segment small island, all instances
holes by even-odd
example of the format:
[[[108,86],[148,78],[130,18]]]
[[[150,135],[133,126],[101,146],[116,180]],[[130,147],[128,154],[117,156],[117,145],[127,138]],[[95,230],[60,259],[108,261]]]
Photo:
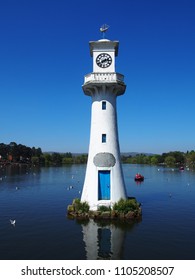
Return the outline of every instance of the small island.
[[[79,198],[74,199],[71,205],[68,205],[67,210],[67,212],[68,218],[75,219],[82,219],[87,220],[91,219],[96,220],[117,220],[138,221],[142,218],[142,213],[141,204],[137,202],[137,200],[133,197],[129,197],[126,199],[121,199],[116,203],[114,203],[113,208],[102,205],[96,210],[90,210],[87,202],[81,202]]]

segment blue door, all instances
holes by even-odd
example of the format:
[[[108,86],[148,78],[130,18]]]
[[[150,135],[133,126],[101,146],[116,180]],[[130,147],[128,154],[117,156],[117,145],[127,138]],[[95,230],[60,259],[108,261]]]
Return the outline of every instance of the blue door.
[[[110,200],[110,171],[107,171],[103,170],[98,172],[98,200]]]

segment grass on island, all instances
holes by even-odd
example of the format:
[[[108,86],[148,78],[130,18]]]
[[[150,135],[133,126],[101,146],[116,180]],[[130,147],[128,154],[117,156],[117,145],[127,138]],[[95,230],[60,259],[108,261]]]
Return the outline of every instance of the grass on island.
[[[134,197],[130,197],[127,199],[120,199],[118,202],[114,203],[113,207],[107,206],[102,205],[98,207],[99,208],[95,211],[90,210],[89,204],[86,202],[81,202],[79,198],[74,199],[72,205],[69,205],[67,211],[68,209],[68,215],[75,217],[82,218],[80,217],[87,218],[125,218],[132,219],[137,218],[141,216],[141,209],[140,205]]]

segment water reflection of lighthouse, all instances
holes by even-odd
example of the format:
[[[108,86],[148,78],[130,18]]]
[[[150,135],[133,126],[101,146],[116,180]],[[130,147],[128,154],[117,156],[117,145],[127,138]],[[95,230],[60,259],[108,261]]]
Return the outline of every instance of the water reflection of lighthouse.
[[[82,227],[83,235],[83,239],[85,243],[86,257],[88,260],[99,259],[121,259],[125,234],[125,232],[122,228],[118,227],[113,224],[109,224],[102,226],[92,220],[90,220],[87,224],[83,224]]]

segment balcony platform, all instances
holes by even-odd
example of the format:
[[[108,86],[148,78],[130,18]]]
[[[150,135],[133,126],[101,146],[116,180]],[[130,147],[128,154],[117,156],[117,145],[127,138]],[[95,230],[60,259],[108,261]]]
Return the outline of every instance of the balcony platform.
[[[84,83],[82,87],[85,94],[87,95],[91,95],[91,89],[95,87],[100,87],[104,86],[109,87],[114,86],[115,89],[119,89],[117,91],[117,95],[121,95],[125,92],[126,86],[124,82],[124,75],[115,72],[105,73],[104,73],[93,72],[86,75],[85,75],[84,79]]]
[[[104,81],[113,82],[124,82],[124,75],[117,73],[113,72],[109,73],[97,73],[91,72],[93,73],[90,73],[86,75],[85,74],[84,80],[84,84],[91,82],[100,82]]]

